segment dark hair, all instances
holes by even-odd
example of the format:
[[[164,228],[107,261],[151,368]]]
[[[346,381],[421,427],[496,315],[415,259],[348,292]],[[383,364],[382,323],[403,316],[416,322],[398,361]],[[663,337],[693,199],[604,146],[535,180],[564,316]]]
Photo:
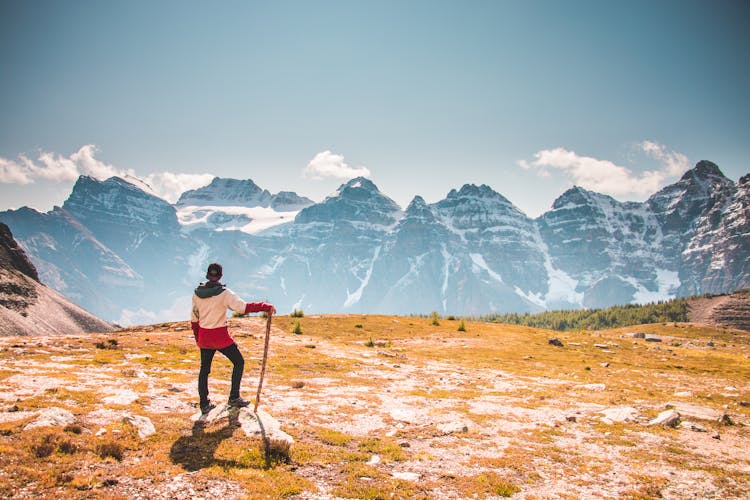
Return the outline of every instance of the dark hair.
[[[218,281],[223,275],[223,270],[221,264],[217,263],[211,263],[208,267],[206,277],[209,280]]]

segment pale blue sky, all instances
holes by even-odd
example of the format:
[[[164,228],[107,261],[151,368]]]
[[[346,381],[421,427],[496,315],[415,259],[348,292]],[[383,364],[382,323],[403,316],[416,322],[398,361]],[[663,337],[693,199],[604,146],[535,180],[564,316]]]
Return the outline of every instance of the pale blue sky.
[[[250,2],[0,0],[0,209],[29,205],[45,210],[63,201],[73,184],[71,173],[130,170],[168,192],[164,172],[250,178],[271,191],[294,190],[319,201],[346,179],[303,177],[304,168],[321,152],[330,151],[329,164],[367,167],[375,184],[404,207],[416,193],[433,203],[464,183],[487,183],[533,217],[541,213],[574,182],[623,199],[637,199],[678,178],[681,169],[702,159],[713,160],[733,180],[750,171],[750,2],[738,1],[393,1],[298,1]],[[171,190],[203,178],[172,178]]]

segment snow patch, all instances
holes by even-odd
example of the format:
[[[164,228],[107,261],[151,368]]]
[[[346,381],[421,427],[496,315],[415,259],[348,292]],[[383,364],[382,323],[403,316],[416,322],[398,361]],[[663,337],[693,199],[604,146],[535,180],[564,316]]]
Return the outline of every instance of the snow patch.
[[[381,246],[378,246],[375,250],[374,254],[369,267],[364,278],[360,282],[360,287],[353,293],[351,295],[347,289],[347,298],[344,304],[344,308],[350,307],[357,303],[361,298],[362,292],[369,282],[373,269],[375,263],[378,258],[379,254],[381,250]]]
[[[238,230],[250,234],[256,234],[267,229],[293,221],[299,211],[288,211],[280,212],[268,207],[220,206],[196,206],[192,205],[179,207],[177,211],[178,221],[187,232],[200,227],[213,227],[217,230]],[[238,220],[214,226],[209,222],[209,218],[217,213],[239,218]],[[243,224],[238,221],[244,217],[251,222]]]
[[[551,263],[551,260],[548,255],[545,261],[545,266],[548,276],[548,291],[544,298],[543,304],[553,304],[556,302],[567,302],[582,307],[584,297],[584,293],[575,292],[579,282],[562,270],[554,268]]]
[[[679,279],[679,275],[677,271],[671,271],[663,269],[656,269],[657,281],[657,291],[649,290],[640,282],[634,277],[625,277],[625,281],[637,288],[633,296],[634,303],[643,304],[669,300],[675,297],[675,293],[681,283]]]
[[[292,305],[292,310],[301,310],[303,301],[304,300],[306,295],[304,294],[302,294],[302,295],[297,302]]]
[[[279,267],[286,259],[286,257],[278,256],[274,256],[269,264],[262,266],[259,271],[260,273],[268,275],[274,273]]]
[[[471,253],[470,257],[474,265],[480,269],[486,271],[492,278],[501,283],[503,283],[503,278],[489,267],[481,254]]]
[[[529,292],[527,293],[522,290],[517,286],[515,286],[514,290],[516,294],[530,302],[543,308],[547,308],[546,307],[545,299],[541,293],[533,293]]]
[[[450,254],[447,250],[445,244],[441,244],[441,253],[444,259],[444,278],[443,283],[441,289],[441,295],[443,311],[447,311],[447,294],[448,290],[449,268],[451,258],[452,258]]]

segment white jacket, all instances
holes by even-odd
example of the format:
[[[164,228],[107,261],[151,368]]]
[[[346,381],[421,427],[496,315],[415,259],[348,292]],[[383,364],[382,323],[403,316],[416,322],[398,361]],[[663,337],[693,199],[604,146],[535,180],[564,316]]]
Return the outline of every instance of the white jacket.
[[[227,309],[245,313],[247,304],[242,299],[229,289],[225,289],[223,292],[215,296],[204,298],[200,298],[193,293],[192,302],[191,322],[200,324],[200,328],[205,329],[213,329],[227,326]]]

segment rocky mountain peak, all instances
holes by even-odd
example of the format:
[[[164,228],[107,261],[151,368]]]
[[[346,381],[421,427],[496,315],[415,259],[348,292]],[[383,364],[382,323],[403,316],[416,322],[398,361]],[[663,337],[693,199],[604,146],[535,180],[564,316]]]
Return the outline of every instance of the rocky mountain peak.
[[[508,200],[500,194],[487,185],[483,184],[478,186],[474,184],[464,184],[458,192],[454,188],[448,193],[447,198],[466,198],[470,197],[475,198],[482,198],[496,200],[505,203],[510,204],[509,200]]]
[[[158,231],[167,230],[177,230],[179,227],[174,207],[164,200],[119,177],[112,177],[102,182],[89,176],[80,176],[67,200],[63,203],[63,208],[84,224],[120,225],[130,227],[137,226],[146,226]]]
[[[553,202],[553,209],[568,208],[587,206],[594,206],[603,204],[610,205],[619,205],[623,204],[610,196],[594,192],[578,186],[574,186],[566,191]],[[628,203],[634,207],[639,203]]]
[[[310,206],[302,210],[295,219],[295,223],[322,222],[332,222],[337,220],[350,221],[369,222],[381,225],[389,225],[395,223],[402,215],[400,207],[390,198],[382,194],[373,182],[363,177],[359,177],[349,181],[338,188],[335,195],[329,197],[321,203]]]
[[[713,177],[718,177],[723,179],[727,179],[716,164],[707,160],[702,160],[697,163],[693,169],[687,171],[683,176],[681,180],[688,180],[692,178],[703,179],[707,179]]]
[[[242,180],[236,179],[215,177],[209,185],[196,189],[187,191],[181,195],[176,205],[181,206],[193,205],[198,206],[244,206],[251,207],[257,206],[268,207],[272,201],[271,193],[261,188],[251,179]]]
[[[491,225],[499,222],[497,218],[507,216],[525,219],[525,215],[506,198],[485,184],[479,186],[472,184],[466,184],[459,190],[452,189],[444,200],[439,201],[436,206],[443,215],[460,219],[472,219],[471,225]]]
[[[377,186],[369,179],[360,176],[350,180],[344,184],[340,186],[336,193],[340,196],[356,196],[356,193],[360,192],[364,192],[381,195],[381,194]]]
[[[434,214],[423,198],[418,195],[412,199],[407,208],[405,214],[405,219],[412,219],[416,218],[428,220],[434,220]]]
[[[428,207],[424,199],[420,195],[416,195],[409,204],[406,210],[407,215],[408,213],[416,211],[420,211]]]
[[[588,204],[591,200],[591,195],[592,193],[583,188],[578,186],[574,186],[566,191],[553,202],[553,209],[559,209],[568,206],[579,206]]]
[[[39,282],[39,277],[36,269],[23,250],[14,239],[9,227],[5,223],[0,223],[0,268],[8,270],[16,270],[33,279]]]
[[[650,207],[658,216],[670,218],[667,225],[674,226],[679,219],[683,222],[692,221],[702,213],[708,204],[712,206],[716,201],[730,196],[735,191],[736,187],[732,181],[724,176],[717,165],[709,161],[704,160],[697,163],[695,167],[684,174],[682,178],[677,183],[667,186],[649,198],[647,202]]]
[[[314,201],[306,197],[297,195],[297,193],[288,191],[281,191],[273,196],[272,197],[271,207],[278,211],[296,211],[314,204]]]

